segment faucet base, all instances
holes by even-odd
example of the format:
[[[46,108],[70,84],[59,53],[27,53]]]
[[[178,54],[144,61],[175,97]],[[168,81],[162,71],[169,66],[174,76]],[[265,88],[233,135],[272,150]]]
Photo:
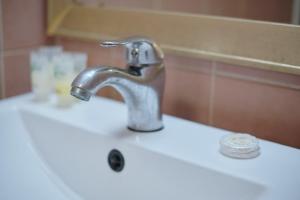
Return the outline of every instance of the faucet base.
[[[132,127],[127,127],[130,131],[144,133],[149,133],[161,131],[164,127],[163,126],[157,129],[151,130],[139,130],[131,128]]]

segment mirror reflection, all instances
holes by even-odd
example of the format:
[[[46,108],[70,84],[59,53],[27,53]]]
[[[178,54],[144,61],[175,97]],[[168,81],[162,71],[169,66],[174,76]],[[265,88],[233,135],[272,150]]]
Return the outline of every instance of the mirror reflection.
[[[186,1],[178,0],[77,0],[76,2],[85,4],[116,7],[148,9],[170,11],[180,12],[183,13],[200,14],[229,17],[247,19],[274,22],[293,24],[299,24],[300,18],[300,0],[184,0]]]

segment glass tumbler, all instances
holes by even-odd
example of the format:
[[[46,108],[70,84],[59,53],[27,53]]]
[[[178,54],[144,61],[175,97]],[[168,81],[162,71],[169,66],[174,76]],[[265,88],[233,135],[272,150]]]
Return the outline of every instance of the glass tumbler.
[[[54,74],[55,90],[57,98],[57,106],[62,107],[69,107],[73,104],[75,99],[74,97],[70,95],[71,85],[72,82],[75,77],[74,65],[74,61],[70,55],[65,53],[62,53],[62,54],[55,56],[53,60],[54,60]]]
[[[31,51],[30,56],[31,76],[32,89],[34,96],[34,100],[39,102],[46,101],[48,100],[50,95],[52,91],[53,86],[52,82],[53,70],[50,62],[46,54],[42,53],[38,51]]]

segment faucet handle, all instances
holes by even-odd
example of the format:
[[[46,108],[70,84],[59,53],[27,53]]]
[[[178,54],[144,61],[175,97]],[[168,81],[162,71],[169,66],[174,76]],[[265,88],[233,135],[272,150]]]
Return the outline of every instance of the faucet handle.
[[[112,47],[119,46],[121,45],[126,47],[126,56],[128,65],[134,66],[138,66],[154,64],[158,64],[163,62],[163,58],[164,56],[162,51],[158,45],[153,41],[150,39],[143,37],[131,37],[123,40],[118,40],[104,41],[99,44],[103,47]]]

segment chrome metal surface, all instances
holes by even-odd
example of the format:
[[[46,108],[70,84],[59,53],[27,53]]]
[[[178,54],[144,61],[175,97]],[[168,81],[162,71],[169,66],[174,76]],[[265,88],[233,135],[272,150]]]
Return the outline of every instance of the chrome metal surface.
[[[79,99],[88,101],[91,95],[96,93],[100,89],[106,86],[112,86],[121,94],[128,107],[128,128],[134,131],[145,132],[149,132],[161,130],[163,127],[161,105],[163,96],[165,77],[165,70],[163,60],[163,54],[159,47],[155,43],[148,39],[144,38],[131,38],[121,41],[110,41],[102,42],[102,46],[109,47],[119,45],[124,45],[127,49],[127,59],[128,63],[125,70],[113,67],[101,66],[87,69],[80,73],[74,80],[72,84],[71,94]]]
[[[154,43],[151,39],[140,37],[131,37],[126,39],[118,41],[104,41],[99,44],[103,47],[113,47],[117,46],[122,45],[126,47],[126,56],[128,65],[136,66],[140,66],[153,64],[157,64],[162,63],[163,59],[163,55],[162,51],[155,42]]]

